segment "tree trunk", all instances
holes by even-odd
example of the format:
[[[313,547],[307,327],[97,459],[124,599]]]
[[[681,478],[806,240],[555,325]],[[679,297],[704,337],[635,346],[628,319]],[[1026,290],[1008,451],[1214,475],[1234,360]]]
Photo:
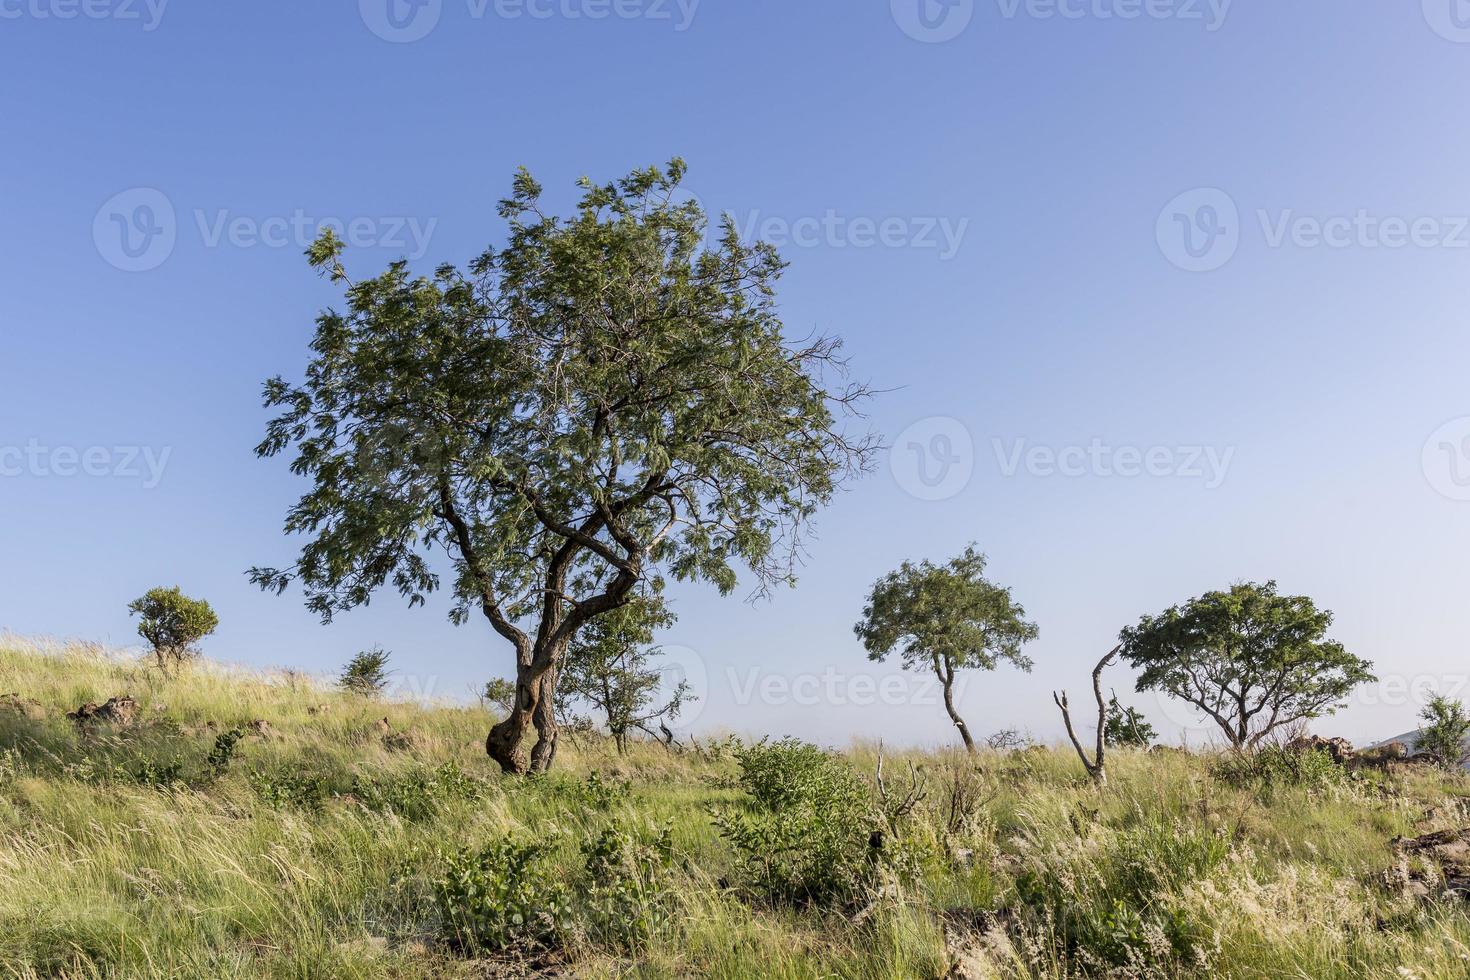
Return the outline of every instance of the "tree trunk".
[[[539,736],[531,751],[530,768],[531,774],[543,774],[549,772],[554,764],[559,736],[559,728],[555,714],[555,704],[558,670],[554,665],[541,678],[537,703],[531,718]]]
[[[977,751],[975,743],[966,723],[959,714],[955,706],[953,689],[955,677],[955,672],[952,666],[947,663],[941,665],[936,659],[935,670],[943,687],[945,708],[960,734],[967,751],[972,754]]]

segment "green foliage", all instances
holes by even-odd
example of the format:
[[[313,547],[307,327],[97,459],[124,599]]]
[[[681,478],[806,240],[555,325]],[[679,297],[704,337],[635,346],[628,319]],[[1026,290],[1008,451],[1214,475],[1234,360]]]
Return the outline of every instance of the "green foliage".
[[[458,949],[470,954],[500,951],[515,947],[551,947],[573,924],[573,914],[564,886],[554,875],[547,859],[549,852],[544,845],[501,840],[479,850],[465,850],[446,856],[444,874],[435,882],[435,893],[446,936]]]
[[[774,743],[762,742],[736,750],[740,786],[747,798],[741,805],[714,810],[715,825],[738,853],[749,886],[775,901],[826,904],[849,902],[861,894],[874,868],[869,838],[877,825],[866,784],[840,759],[815,746],[789,739]]]
[[[211,773],[217,776],[223,774],[228,768],[234,757],[238,744],[244,737],[244,731],[237,728],[219,734],[216,738],[213,746],[205,761]]]
[[[184,595],[178,586],[171,589],[155,588],[129,605],[129,612],[140,617],[138,633],[151,644],[161,663],[168,660],[180,661],[196,654],[195,645],[218,628],[219,620],[207,601],[192,599]]]
[[[1003,660],[1029,673],[1033,662],[1022,654],[1022,646],[1038,637],[1038,627],[1025,619],[1025,611],[1008,590],[983,578],[987,558],[971,545],[958,557],[940,567],[928,561],[917,564],[907,562],[874,584],[855,632],[874,661],[882,661],[899,648],[905,669],[932,671],[943,685],[946,708],[968,748],[974,749],[974,740],[955,707],[953,693],[957,672],[966,669],[994,670]]]
[[[671,928],[676,910],[676,898],[671,881],[673,858],[672,825],[666,825],[655,838],[609,828],[583,844],[586,884],[581,895],[587,926],[594,940],[611,948],[635,954],[656,937]]]
[[[1131,976],[1185,976],[1184,967],[1198,966],[1199,946],[1207,933],[1206,926],[1160,899],[1206,877],[1230,857],[1229,840],[1205,829],[1152,819],[1127,830],[1105,836],[1097,846],[1083,851],[1061,851],[1049,854],[1018,877],[1017,890],[1030,912],[1044,922],[1068,959],[1098,960],[1112,968],[1132,968]]]
[[[298,767],[280,766],[270,769],[253,770],[248,777],[249,783],[259,798],[268,805],[277,809],[319,810],[327,800],[336,795],[339,789],[338,780],[332,776]]]
[[[661,652],[651,645],[656,630],[670,626],[675,620],[658,589],[650,588],[635,596],[628,604],[587,625],[571,643],[558,687],[567,702],[584,704],[593,709],[607,729],[621,753],[626,753],[629,735],[638,730],[651,734],[653,724],[677,719],[685,704],[693,698],[687,682],[681,681],[670,691],[663,691],[664,674],[652,664]]]
[[[501,678],[495,678],[487,683],[484,693],[485,700],[507,713],[513,710],[516,697],[516,686],[514,682]]]
[[[1470,758],[1470,715],[1462,702],[1453,701],[1443,696],[1436,696],[1430,701],[1421,714],[1424,725],[1419,734],[1416,747],[1418,752],[1429,755],[1446,768],[1458,767]]]
[[[386,688],[388,676],[387,666],[391,655],[379,647],[357,653],[345,667],[339,679],[339,686],[346,692],[366,698],[378,698]]]
[[[1262,585],[1250,583],[1232,586],[1228,591],[1210,593],[1156,616],[1147,616],[1121,634],[1123,654],[1140,673],[1137,691],[1155,690],[1182,699],[1208,715],[1235,748],[1254,747],[1279,728],[1336,711],[1355,687],[1375,680],[1369,662],[1347,652],[1341,643],[1323,639],[1332,622],[1332,613],[1319,610],[1309,597],[1280,596],[1275,582]]]
[[[1131,707],[1124,707],[1114,693],[1108,703],[1104,728],[1105,743],[1110,747],[1147,748],[1157,739],[1157,732],[1138,710]]]
[[[1231,785],[1249,788],[1271,789],[1285,787],[1319,790],[1343,784],[1347,776],[1345,769],[1334,761],[1328,753],[1319,750],[1299,751],[1272,745],[1250,752],[1231,752],[1223,754],[1214,761],[1210,770],[1216,778]]]
[[[308,538],[291,567],[253,569],[253,581],[274,592],[302,584],[309,607],[324,618],[362,605],[386,585],[417,606],[441,585],[429,553],[449,555],[457,623],[478,612],[528,663],[558,665],[567,643],[583,626],[623,605],[639,584],[664,573],[734,591],[740,567],[764,590],[794,581],[795,560],[813,517],[847,481],[870,466],[880,446],[877,437],[850,432],[840,417],[868,392],[843,380],[839,341],[820,337],[789,345],[774,293],[784,263],[770,244],[746,244],[728,219],[716,244],[703,247],[706,217],[697,203],[674,200],[687,167],[678,160],[603,185],[583,179],[575,216],[563,221],[542,204],[540,186],[523,170],[499,210],[511,229],[505,248],[488,250],[462,270],[446,264],[427,277],[414,277],[402,260],[374,278],[348,281],[340,242],[327,238],[309,250],[309,260],[346,288],[346,306],[321,314],[303,384],[267,381],[264,401],[279,410],[257,451],[263,458],[294,451],[293,468],[311,487],[287,515],[285,530]],[[517,770],[522,718],[516,717],[500,762]]]
[[[484,782],[469,775],[456,763],[451,761],[434,768],[418,767],[406,773],[360,776],[353,780],[352,792],[361,804],[371,809],[390,811],[407,820],[422,821],[437,816],[448,801],[478,801],[488,795],[489,789]]]

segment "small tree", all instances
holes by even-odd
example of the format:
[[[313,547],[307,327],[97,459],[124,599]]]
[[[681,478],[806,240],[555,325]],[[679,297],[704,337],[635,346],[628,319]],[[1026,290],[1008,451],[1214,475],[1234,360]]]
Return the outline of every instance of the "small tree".
[[[483,696],[486,701],[507,713],[513,711],[516,695],[516,688],[514,683],[503,678],[495,678],[487,683]]]
[[[677,718],[683,707],[693,697],[685,681],[662,697],[663,674],[651,665],[661,651],[652,645],[655,630],[669,627],[675,620],[658,591],[650,589],[626,606],[589,624],[570,645],[559,691],[568,699],[588,705],[601,717],[620,754],[626,752],[628,735],[637,730],[653,736],[652,725]]]
[[[207,601],[192,599],[184,595],[178,586],[171,589],[155,588],[129,605],[130,614],[140,616],[138,634],[150,643],[160,666],[176,663],[197,655],[196,644],[217,629],[220,621]]]
[[[1442,696],[1436,696],[1430,701],[1421,714],[1421,719],[1425,722],[1417,741],[1417,751],[1430,756],[1445,768],[1455,768],[1464,764],[1470,757],[1470,719],[1464,704]]]
[[[1223,592],[1212,592],[1156,616],[1147,616],[1121,634],[1123,655],[1140,672],[1137,691],[1156,690],[1190,703],[1212,719],[1235,749],[1253,748],[1280,728],[1329,714],[1341,707],[1354,687],[1374,680],[1371,663],[1347,652],[1340,643],[1323,638],[1332,622],[1332,613],[1318,609],[1309,597],[1280,596],[1276,582],[1236,585]]]
[[[861,621],[853,628],[874,661],[884,661],[896,648],[901,650],[904,669],[932,671],[941,682],[946,709],[968,750],[975,752],[975,741],[955,705],[955,683],[959,671],[969,669],[993,670],[1004,660],[1028,673],[1033,663],[1020,652],[1023,645],[1038,637],[1038,626],[1025,620],[1025,609],[1013,600],[1010,591],[983,578],[987,558],[973,546],[945,565],[903,563],[900,569],[879,580],[871,591]]]
[[[558,732],[555,696],[569,645],[583,627],[629,603],[638,586],[664,573],[734,591],[739,568],[764,592],[792,583],[810,521],[841,487],[873,465],[880,441],[844,421],[869,390],[845,379],[839,341],[824,336],[791,341],[778,313],[774,291],[785,264],[771,244],[744,242],[730,218],[706,248],[706,217],[697,203],[675,199],[686,165],[677,160],[603,185],[581,180],[581,199],[567,219],[548,213],[540,186],[523,170],[499,209],[510,230],[506,247],[488,250],[463,270],[449,265],[417,278],[401,260],[373,279],[349,280],[340,239],[327,233],[308,251],[309,261],[346,290],[344,308],[321,313],[302,383],[275,378],[265,384],[266,405],[279,409],[257,451],[264,458],[287,452],[310,487],[286,518],[286,531],[308,539],[291,566],[253,569],[253,581],[274,592],[299,582],[312,609],[324,618],[365,604],[385,585],[419,606],[449,572],[456,623],[481,614],[507,646],[517,689],[511,709],[486,737],[486,752],[509,773],[544,772],[554,763]],[[528,758],[522,743],[534,727],[536,739]]]
[[[1156,730],[1137,709],[1123,706],[1114,691],[1107,706],[1107,715],[1105,725],[1105,740],[1108,747],[1133,748],[1148,748],[1157,738]]]
[[[351,659],[344,669],[339,680],[339,686],[346,692],[368,698],[379,698],[386,688],[388,676],[387,665],[391,655],[380,647],[369,650],[360,652]]]

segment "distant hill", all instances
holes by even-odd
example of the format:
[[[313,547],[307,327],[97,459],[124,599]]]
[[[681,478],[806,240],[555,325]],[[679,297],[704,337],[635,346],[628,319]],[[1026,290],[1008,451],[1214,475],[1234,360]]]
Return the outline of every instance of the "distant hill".
[[[1400,742],[1407,746],[1411,756],[1418,751],[1418,743],[1423,730],[1415,730],[1377,743],[1369,748],[1378,748],[1396,742]],[[1465,768],[1470,771],[1470,763],[1466,763]]]

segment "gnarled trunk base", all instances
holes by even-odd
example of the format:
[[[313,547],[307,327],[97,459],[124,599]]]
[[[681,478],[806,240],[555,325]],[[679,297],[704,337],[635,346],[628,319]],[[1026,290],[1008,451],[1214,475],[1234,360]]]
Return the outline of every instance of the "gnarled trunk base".
[[[531,680],[529,669],[518,669],[516,704],[505,719],[493,726],[486,740],[486,753],[500,765],[504,773],[512,775],[534,775],[549,772],[554,763],[559,734],[554,712],[556,675],[555,669],[549,670],[536,680]],[[538,736],[528,758],[523,746],[526,734],[534,726]]]

